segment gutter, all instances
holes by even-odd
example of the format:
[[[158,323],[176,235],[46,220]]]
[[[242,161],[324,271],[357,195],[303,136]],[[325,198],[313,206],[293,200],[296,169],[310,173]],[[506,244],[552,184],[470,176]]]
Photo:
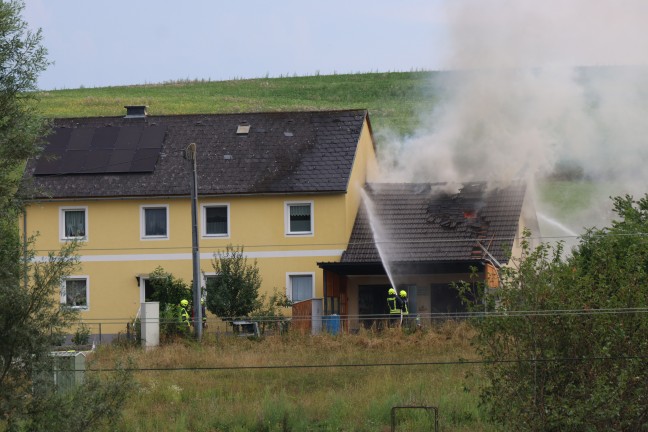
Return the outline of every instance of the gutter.
[[[164,200],[181,199],[185,200],[191,197],[187,195],[143,195],[139,196],[117,196],[95,197],[61,197],[37,198],[26,200],[27,203],[40,203],[69,201],[118,201],[141,200]],[[270,197],[283,196],[334,195],[347,194],[348,192],[344,190],[342,191],[306,192],[283,192],[261,193],[244,193],[222,194],[199,194],[198,199],[225,199],[233,197]]]

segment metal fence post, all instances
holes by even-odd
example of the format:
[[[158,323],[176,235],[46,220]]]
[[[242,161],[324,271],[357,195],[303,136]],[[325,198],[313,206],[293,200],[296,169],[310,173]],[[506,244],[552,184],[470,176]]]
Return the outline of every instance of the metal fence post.
[[[438,432],[438,408],[434,406],[394,406],[391,410],[391,432],[396,432],[396,411],[404,409],[421,409],[425,410],[429,413],[433,413],[434,417],[434,432]]]

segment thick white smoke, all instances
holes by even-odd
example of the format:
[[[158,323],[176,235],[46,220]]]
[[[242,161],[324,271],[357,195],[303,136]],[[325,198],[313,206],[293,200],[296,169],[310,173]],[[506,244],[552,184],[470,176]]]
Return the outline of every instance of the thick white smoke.
[[[648,189],[648,119],[648,2],[636,0],[549,0],[544,2],[521,0],[451,0],[446,10],[449,33],[446,64],[448,71],[434,74],[436,103],[432,112],[423,114],[420,131],[406,140],[382,140],[386,144],[380,154],[386,181],[430,181],[459,182],[483,180],[501,183],[521,178],[531,181],[553,172],[558,163],[581,167],[600,194],[595,193],[587,208],[564,223],[579,233],[584,226],[605,225],[609,222],[610,195],[632,194],[638,197]],[[538,202],[539,210],[552,213]]]

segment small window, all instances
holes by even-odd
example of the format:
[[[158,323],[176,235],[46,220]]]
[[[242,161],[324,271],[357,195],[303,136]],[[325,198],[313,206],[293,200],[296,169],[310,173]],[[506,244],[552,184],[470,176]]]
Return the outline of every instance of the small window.
[[[293,301],[298,301],[307,300],[313,298],[313,274],[293,274],[289,276],[287,296]]]
[[[312,207],[312,203],[308,202],[304,203],[286,203],[286,228],[287,234],[312,234],[313,220]]]
[[[158,301],[157,295],[157,291],[153,286],[152,282],[149,278],[145,278],[144,280],[143,278],[144,300],[147,302]]]
[[[61,240],[83,239],[87,238],[87,208],[61,208]]]
[[[137,278],[140,295],[140,303],[146,302],[157,301],[155,298],[156,290],[154,289],[148,274],[141,274],[135,277]]]
[[[203,236],[225,237],[229,235],[229,207],[226,205],[205,205],[202,212],[203,220]]]
[[[203,284],[201,292],[201,298],[206,301],[208,296],[209,291],[215,289],[216,285],[218,282],[219,275],[214,273],[208,274],[203,274]]]
[[[168,207],[166,206],[154,207],[142,207],[142,238],[168,238]]]
[[[76,277],[72,278],[68,278],[64,280],[61,289],[61,303],[69,307],[79,309],[88,309],[88,282],[87,277]]]
[[[206,297],[206,292],[213,289],[216,285],[218,281],[218,277],[220,277],[216,274],[204,274],[204,290],[203,297],[207,298]]]

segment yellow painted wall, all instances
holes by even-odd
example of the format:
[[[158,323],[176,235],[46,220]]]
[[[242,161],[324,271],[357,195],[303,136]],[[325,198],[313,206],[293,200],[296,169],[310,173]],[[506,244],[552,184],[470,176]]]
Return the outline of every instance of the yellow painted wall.
[[[366,120],[365,121],[359,142],[346,197],[346,209],[347,213],[346,217],[347,225],[345,228],[346,238],[345,242],[350,238],[353,227],[355,221],[361,198],[360,191],[367,182],[373,182],[378,180],[378,166],[373,139]]]
[[[81,265],[74,275],[89,276],[89,309],[82,312],[82,318],[91,325],[94,334],[100,321],[103,333],[116,333],[125,329],[126,322],[134,317],[139,307],[140,291],[136,276],[150,273],[158,266],[189,283],[192,278],[191,247],[191,213],[189,197],[179,198],[160,197],[147,199],[56,201],[34,203],[27,208],[27,233],[40,232],[35,245],[37,256],[46,256],[48,251],[57,250],[65,243],[59,239],[60,207],[82,207],[88,210],[87,239],[80,251]],[[256,258],[263,282],[261,292],[271,294],[274,289],[285,292],[287,273],[314,273],[315,297],[321,297],[323,292],[323,275],[316,263],[338,261],[342,250],[346,249],[359,202],[359,187],[363,185],[369,173],[377,167],[372,139],[365,123],[355,160],[348,194],[237,196],[203,197],[199,201],[199,230],[202,225],[200,206],[204,204],[228,204],[230,211],[230,235],[225,238],[200,238],[201,270],[206,273],[213,273],[211,259],[215,253],[229,245],[243,246],[251,262]],[[286,202],[305,201],[313,203],[314,234],[301,236],[287,235],[285,231],[285,214]],[[168,206],[169,230],[167,239],[140,239],[141,205],[151,206],[160,205]]]

